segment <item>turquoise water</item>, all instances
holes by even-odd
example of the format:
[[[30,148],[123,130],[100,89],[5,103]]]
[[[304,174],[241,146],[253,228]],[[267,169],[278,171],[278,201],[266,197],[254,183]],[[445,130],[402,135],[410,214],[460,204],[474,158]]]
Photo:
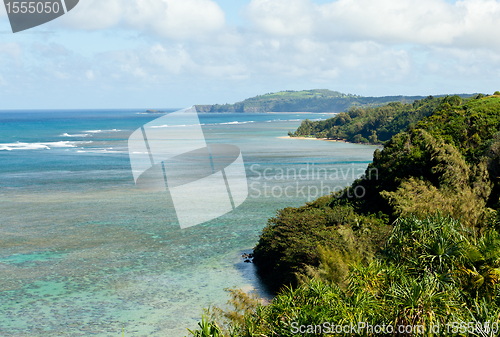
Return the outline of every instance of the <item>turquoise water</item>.
[[[251,250],[267,220],[280,208],[300,205],[334,189],[346,186],[366,168],[376,147],[324,141],[277,138],[298,127],[302,119],[329,118],[328,114],[200,114],[200,121],[208,143],[231,143],[241,149],[246,168],[250,195],[239,208],[221,217],[200,225],[180,230],[169,194],[162,192],[146,193],[135,188],[127,150],[127,138],[133,131],[161,115],[142,113],[138,110],[81,111],[1,111],[0,119],[0,336],[121,336],[122,325],[126,336],[186,336],[188,327],[195,328],[204,307],[225,304],[227,296],[223,289],[227,287],[254,289],[263,297],[269,296],[255,275],[252,264],[244,263],[241,254]]]

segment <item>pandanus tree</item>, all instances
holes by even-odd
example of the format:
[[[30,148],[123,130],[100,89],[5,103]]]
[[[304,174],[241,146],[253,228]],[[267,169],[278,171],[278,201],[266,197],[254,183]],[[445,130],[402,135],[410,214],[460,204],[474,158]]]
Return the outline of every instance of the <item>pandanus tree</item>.
[[[455,268],[457,262],[463,254],[465,238],[463,234],[466,229],[462,228],[460,222],[448,216],[443,216],[439,213],[434,216],[429,216],[423,219],[418,218],[413,216],[399,219],[395,222],[395,226],[385,246],[385,257],[388,262],[401,264],[405,265],[409,272],[415,276],[424,275],[432,275],[436,277],[440,280],[446,280],[451,274]]]
[[[463,289],[469,293],[475,299],[485,298],[490,301],[494,296],[500,280],[500,235],[494,230],[489,230],[477,239],[472,239],[464,249],[462,263],[456,272],[457,278]]]
[[[500,281],[500,236],[494,229],[482,232],[463,226],[460,221],[438,213],[422,218],[411,216],[397,220],[381,254],[369,261],[356,257],[353,252],[335,253],[326,247],[319,247],[321,262],[317,269],[309,268],[307,275],[303,275],[297,287],[284,287],[269,305],[249,306],[243,296],[237,301],[251,310],[243,310],[243,316],[225,315],[229,320],[224,336],[296,336],[292,324],[316,327],[326,321],[341,326],[367,324],[371,326],[391,325],[395,331],[384,335],[408,335],[396,329],[402,326],[414,327],[413,335],[436,336],[431,328],[441,326],[441,334],[456,327],[448,324],[455,322],[459,328],[467,327],[459,336],[497,336],[500,319],[500,298],[497,285]],[[203,321],[198,332],[192,332],[196,337],[217,336],[219,324]],[[378,336],[382,334],[365,329],[352,336]],[[339,262],[349,256],[348,271]],[[306,332],[305,336],[313,336],[318,334]],[[241,308],[233,303],[233,307]]]

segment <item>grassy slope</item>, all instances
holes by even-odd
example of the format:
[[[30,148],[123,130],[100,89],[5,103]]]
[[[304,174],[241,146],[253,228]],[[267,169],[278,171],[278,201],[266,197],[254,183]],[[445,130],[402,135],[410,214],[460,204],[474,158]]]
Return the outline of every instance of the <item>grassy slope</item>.
[[[489,226],[496,212],[486,206],[497,209],[500,192],[499,174],[500,168],[500,96],[492,96],[465,102],[455,100],[441,101],[430,116],[424,118],[414,127],[391,138],[382,151],[375,151],[373,163],[369,165],[367,172],[378,172],[376,179],[362,178],[352,185],[350,195],[354,195],[352,189],[359,186],[367,192],[362,199],[333,196],[325,196],[305,206],[281,210],[275,218],[270,219],[255,249],[255,262],[264,276],[275,282],[275,286],[292,283],[296,272],[303,272],[306,265],[317,265],[319,261],[317,246],[342,247],[349,240],[352,249],[373,252],[380,248],[390,219],[413,213],[422,214],[435,212],[439,207],[446,214],[456,217],[462,217],[464,222],[473,227]]]
[[[269,221],[254,252],[254,260],[265,277],[278,283],[290,284],[296,272],[301,273],[297,287],[282,289],[270,304],[263,307],[254,299],[233,291],[230,303],[235,310],[223,311],[213,320],[205,320],[193,335],[200,337],[255,336],[295,336],[292,321],[311,329],[304,336],[317,336],[316,326],[328,321],[341,326],[366,322],[373,326],[390,324],[397,331],[398,326],[421,327],[424,336],[437,336],[429,328],[439,323],[441,335],[480,336],[497,336],[500,317],[500,219],[497,214],[500,196],[500,91],[498,95],[461,102],[455,98],[442,102],[427,116],[405,131],[397,134],[384,144],[384,150],[375,152],[373,162],[366,170],[378,169],[378,177],[374,181],[364,177],[354,182],[350,189],[361,186],[367,189],[366,197],[357,199],[336,195],[324,196],[302,207],[283,209]],[[355,336],[380,336],[380,331],[365,329]],[[399,218],[389,226],[388,216]],[[381,248],[376,256],[371,249]],[[381,245],[380,235],[385,236]]]
[[[292,91],[283,91],[276,93],[270,93],[246,99],[244,101],[233,104],[216,105],[200,105],[196,106],[199,112],[339,112],[344,111],[352,106],[378,106],[390,102],[410,102],[424,97],[420,96],[397,96],[375,97],[365,97],[349,94],[344,94],[336,91],[332,91],[325,89],[316,89],[314,90]]]
[[[400,102],[393,102],[380,107],[368,108],[351,107],[347,112],[341,113],[336,116],[323,121],[312,122],[308,120],[303,121],[299,128],[293,134],[293,136],[306,136],[319,138],[340,139],[358,143],[363,143],[380,144],[388,140],[396,134],[414,125],[423,118],[432,114],[441,103],[451,101],[458,105],[463,100],[458,96],[435,97],[429,96],[427,98],[404,104]]]

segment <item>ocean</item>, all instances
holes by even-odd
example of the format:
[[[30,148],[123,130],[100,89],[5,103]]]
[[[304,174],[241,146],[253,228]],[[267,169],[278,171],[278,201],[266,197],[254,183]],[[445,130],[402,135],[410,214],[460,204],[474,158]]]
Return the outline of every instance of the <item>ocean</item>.
[[[303,119],[327,119],[331,114],[279,113],[275,114],[198,114],[207,143],[235,144],[241,151],[248,182],[248,197],[240,206],[225,215],[199,225],[181,229],[169,193],[142,191],[135,186],[126,142],[132,132],[164,114],[147,113],[140,109],[116,110],[30,110],[0,111],[0,336],[122,336],[122,327],[125,336],[158,336],[179,337],[188,335],[186,328],[195,329],[204,308],[223,305],[229,299],[223,288],[239,288],[256,291],[261,297],[271,297],[256,275],[253,264],[245,263],[241,255],[250,252],[267,222],[281,208],[301,205],[331,191],[342,189],[362,174],[370,161],[376,146],[314,140],[280,138],[298,127]]]

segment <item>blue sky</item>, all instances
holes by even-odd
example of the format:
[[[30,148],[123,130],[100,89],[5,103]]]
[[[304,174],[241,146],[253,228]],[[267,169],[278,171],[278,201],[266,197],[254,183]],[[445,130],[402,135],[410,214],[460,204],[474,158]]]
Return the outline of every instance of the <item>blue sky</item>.
[[[500,1],[488,0],[444,1],[440,0],[192,0],[80,0],[78,6],[64,16],[44,25],[16,34],[12,34],[4,8],[0,8],[0,109],[121,108],[179,108],[197,104],[230,103],[249,97],[270,92],[322,88],[368,96],[493,92],[500,89],[500,40],[497,36],[500,29]]]

